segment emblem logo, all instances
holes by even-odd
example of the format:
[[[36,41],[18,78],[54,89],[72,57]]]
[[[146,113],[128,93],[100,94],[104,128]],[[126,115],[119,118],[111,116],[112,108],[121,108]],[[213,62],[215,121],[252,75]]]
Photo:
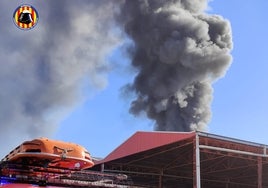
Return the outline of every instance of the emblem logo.
[[[38,21],[39,17],[38,13],[34,7],[30,5],[21,5],[14,11],[13,18],[15,25],[20,29],[25,30],[29,30],[36,26],[36,25]]]

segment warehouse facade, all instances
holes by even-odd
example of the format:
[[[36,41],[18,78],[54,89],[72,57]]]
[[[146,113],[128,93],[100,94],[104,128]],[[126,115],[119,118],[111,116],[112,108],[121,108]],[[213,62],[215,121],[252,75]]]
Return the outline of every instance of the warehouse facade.
[[[112,152],[105,158],[99,161],[96,161],[93,170],[113,173],[124,174],[130,177],[133,185],[138,187],[171,188],[202,188],[268,188],[268,160],[267,145],[260,144],[202,132],[137,132]]]

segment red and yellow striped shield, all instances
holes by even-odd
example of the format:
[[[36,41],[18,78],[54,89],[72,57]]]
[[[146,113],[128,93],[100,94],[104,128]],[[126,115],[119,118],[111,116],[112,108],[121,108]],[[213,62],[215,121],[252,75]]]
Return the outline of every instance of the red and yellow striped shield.
[[[27,30],[31,29],[36,26],[36,25],[38,21],[39,17],[38,13],[34,7],[30,5],[20,5],[15,11],[13,15],[14,22],[17,27],[23,30]]]

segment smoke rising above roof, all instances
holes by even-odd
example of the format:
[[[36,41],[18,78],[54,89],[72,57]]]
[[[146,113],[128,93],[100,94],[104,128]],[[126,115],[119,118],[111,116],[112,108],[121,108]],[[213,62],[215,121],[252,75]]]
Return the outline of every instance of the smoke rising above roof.
[[[110,31],[113,26],[113,6],[112,2],[104,0],[91,1],[77,0],[74,1],[68,0],[29,1],[27,2],[37,9],[40,19],[37,27],[29,31],[20,31],[12,22],[12,12],[22,3],[18,1],[1,1],[0,6],[5,8],[1,10],[2,19],[1,17],[0,54],[1,67],[0,72],[0,86],[1,90],[0,95],[0,143],[6,143],[1,145],[1,150],[0,155],[5,154],[12,148],[22,141],[31,138],[42,136],[51,136],[66,113],[77,104],[77,102],[82,100],[81,86],[86,82],[90,82],[94,89],[106,87],[106,80],[103,76],[106,72],[107,67],[106,56],[115,46],[118,42],[118,38]]]
[[[136,99],[132,101],[130,112],[136,116],[145,111],[149,118],[155,120],[156,123],[155,130],[177,131],[206,130],[208,124],[211,118],[211,112],[210,108],[213,90],[212,85],[216,80],[224,76],[231,62],[232,58],[230,54],[232,47],[232,40],[230,23],[225,19],[217,15],[210,15],[205,12],[207,5],[207,0],[134,0],[125,0],[121,5],[120,12],[117,19],[119,23],[133,42],[129,47],[128,51],[130,55],[132,64],[137,70],[137,75],[133,83],[127,86],[128,89],[136,93]]]
[[[90,1],[80,0],[49,0],[47,1],[27,1],[37,9],[40,18],[37,27],[29,31],[21,31],[10,22],[10,16],[21,1],[0,1],[0,6],[5,8],[1,11],[2,15],[1,19],[0,52],[1,67],[0,72],[0,135],[0,142],[6,144],[1,146],[1,150],[4,154],[23,140],[40,136],[49,136],[56,128],[67,110],[73,108],[77,102],[82,100],[81,86],[87,81],[98,88],[104,88],[107,80],[102,76],[107,68],[106,55],[122,40],[116,35],[115,22],[119,25],[134,43],[128,48],[132,64],[138,71],[135,81],[127,87],[136,93],[136,98],[131,104],[130,112],[137,115],[145,111],[149,118],[156,121],[156,130],[188,131],[193,130],[205,130],[211,116],[210,107],[213,89],[212,83],[223,76],[230,65],[231,61],[230,51],[232,47],[231,29],[228,21],[219,16],[206,14],[207,0],[94,0]],[[114,17],[115,10],[117,14],[116,21]]]

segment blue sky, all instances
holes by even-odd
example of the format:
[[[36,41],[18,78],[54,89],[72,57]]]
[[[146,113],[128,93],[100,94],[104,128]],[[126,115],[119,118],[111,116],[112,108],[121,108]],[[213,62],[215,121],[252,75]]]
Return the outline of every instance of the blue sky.
[[[258,0],[254,1],[246,0],[214,0],[209,3],[210,8],[209,13],[221,15],[230,21],[232,27],[234,47],[232,52],[233,60],[232,64],[224,78],[220,79],[213,85],[214,91],[214,96],[212,104],[212,118],[208,130],[211,133],[267,144],[268,140],[267,134],[268,128],[267,116],[268,96],[268,66],[267,62],[268,56],[267,46],[268,42],[268,26],[267,22],[268,14],[268,1],[264,0]],[[88,99],[78,105],[61,123],[58,129],[54,135],[54,139],[60,139],[75,142],[85,146],[89,150],[93,156],[100,157],[104,157],[129,137],[137,131],[153,131],[153,122],[145,118],[134,118],[128,111],[130,99],[123,98],[120,89],[125,84],[131,82],[133,75],[124,67],[129,62],[117,53],[111,58],[125,65],[119,68],[115,67],[107,76],[108,82],[107,87],[100,91],[95,91],[85,88],[85,92],[89,96]]]
[[[233,53],[233,63],[225,77],[217,82],[214,86],[214,101],[212,106],[213,116],[210,126],[210,132],[238,138],[259,142],[267,144],[268,143],[268,139],[266,135],[268,123],[266,119],[267,115],[268,94],[267,81],[268,66],[266,62],[268,55],[266,51],[266,45],[268,41],[267,37],[265,37],[268,32],[268,27],[266,23],[268,3],[265,1],[233,1],[214,1],[211,5],[216,13],[218,13],[229,19],[232,25],[234,46]]]

